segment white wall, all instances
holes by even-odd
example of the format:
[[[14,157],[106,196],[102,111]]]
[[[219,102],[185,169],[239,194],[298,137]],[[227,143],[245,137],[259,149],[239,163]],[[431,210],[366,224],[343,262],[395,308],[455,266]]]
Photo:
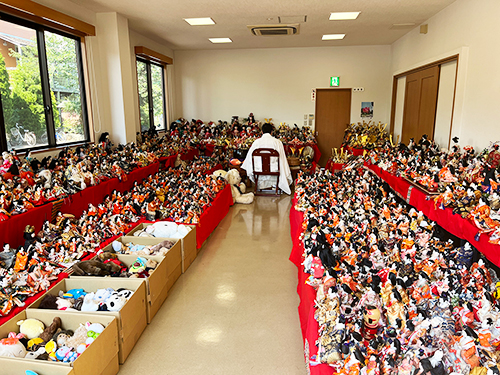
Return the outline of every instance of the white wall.
[[[449,148],[450,136],[450,131],[452,119],[452,114],[455,89],[455,82],[457,66],[457,61],[453,61],[441,65],[439,79],[438,96],[435,122],[434,139],[440,147]]]
[[[402,135],[402,131],[404,110],[404,102],[406,86],[406,76],[398,78],[397,83],[396,102],[394,122],[394,138],[392,142],[397,143],[401,140]]]
[[[500,0],[458,0],[428,20],[428,34],[420,34],[417,27],[392,45],[392,72],[394,73],[410,69],[422,62],[443,57],[461,51],[457,81],[457,96],[453,118],[452,136],[458,135],[462,146],[470,144],[478,150],[489,145],[490,141],[500,140],[500,127],[496,110],[500,93],[500,52],[497,39],[500,34],[500,23],[497,18],[500,13]]]
[[[175,51],[174,57],[175,81],[175,117],[180,117],[201,119],[205,121],[230,120],[234,114],[245,118],[252,111],[257,120],[272,117],[275,124],[282,122],[303,124],[304,114],[315,113],[315,103],[311,101],[311,89],[329,87],[330,76],[340,76],[340,85],[345,88],[364,87],[364,92],[352,92],[351,123],[360,121],[361,101],[374,102],[374,121],[390,122],[391,76],[390,72],[391,58],[390,46],[359,46],[355,47],[323,47],[301,48],[191,51]]]

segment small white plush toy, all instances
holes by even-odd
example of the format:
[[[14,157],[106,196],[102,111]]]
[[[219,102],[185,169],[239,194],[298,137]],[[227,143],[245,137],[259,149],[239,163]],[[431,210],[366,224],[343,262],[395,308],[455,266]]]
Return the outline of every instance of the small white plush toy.
[[[226,173],[225,178],[228,182],[230,184],[234,203],[249,204],[253,203],[254,198],[254,194],[251,192],[246,194],[246,188],[245,184],[241,182],[241,178],[239,173],[237,169],[232,169]]]

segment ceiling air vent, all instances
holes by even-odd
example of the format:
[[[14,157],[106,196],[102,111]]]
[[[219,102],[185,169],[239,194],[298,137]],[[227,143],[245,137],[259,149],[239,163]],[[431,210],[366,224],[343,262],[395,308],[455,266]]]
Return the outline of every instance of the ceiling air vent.
[[[293,24],[287,25],[280,24],[276,25],[249,25],[248,27],[253,35],[260,36],[267,36],[288,35],[293,35],[299,33],[299,24]]]

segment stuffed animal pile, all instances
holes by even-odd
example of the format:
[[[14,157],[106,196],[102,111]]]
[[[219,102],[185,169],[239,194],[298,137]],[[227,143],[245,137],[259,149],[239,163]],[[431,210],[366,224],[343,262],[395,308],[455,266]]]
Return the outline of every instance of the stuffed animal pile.
[[[133,291],[122,288],[115,290],[111,288],[103,288],[96,291],[87,293],[82,289],[73,289],[66,292],[60,292],[58,296],[46,294],[39,305],[38,309],[54,309],[68,311],[94,312],[99,311],[119,311],[126,303],[133,293]]]
[[[77,276],[106,276],[132,278],[147,278],[157,268],[157,262],[152,259],[147,259],[142,256],[138,256],[135,262],[133,262],[131,266],[128,266],[119,259],[117,253],[107,252],[101,252],[96,258],[89,260],[76,263],[73,267],[73,274]]]
[[[141,256],[156,255],[165,256],[175,243],[169,240],[165,240],[155,245],[143,245],[135,244],[131,242],[124,244],[119,241],[115,241],[112,243],[112,247],[115,252],[119,254],[124,254]]]
[[[98,336],[104,331],[105,327],[99,323],[86,322],[82,324],[74,331],[63,329],[60,317],[55,317],[51,325],[46,327],[40,320],[32,318],[17,322],[20,333],[11,332],[8,337],[0,340],[0,356],[7,357],[23,358],[43,360],[58,362],[74,362]]]
[[[133,233],[134,236],[143,237],[173,238],[176,239],[184,238],[192,229],[192,226],[180,224],[177,224],[173,222],[165,221],[158,221],[150,225],[146,226],[144,230],[138,230]]]
[[[451,241],[444,242],[439,239],[442,233],[435,224],[397,198],[386,184],[359,164],[334,175],[324,169],[311,176],[300,173],[296,187],[297,202],[294,208],[305,213],[301,237],[304,247],[303,261],[304,271],[311,274],[306,283],[316,290],[314,319],[319,323],[318,340],[309,345],[317,348],[307,355],[310,364],[329,364],[338,374],[494,374],[500,371],[500,321],[498,278],[481,259],[473,264],[470,244],[457,249]]]

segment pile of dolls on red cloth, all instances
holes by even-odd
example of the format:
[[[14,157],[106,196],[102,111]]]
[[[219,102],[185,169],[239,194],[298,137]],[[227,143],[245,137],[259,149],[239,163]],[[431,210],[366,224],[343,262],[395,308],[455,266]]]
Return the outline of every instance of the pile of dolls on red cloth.
[[[328,364],[339,374],[482,374],[499,373],[500,366],[500,315],[496,274],[481,260],[472,264],[473,251],[469,244],[457,249],[451,241],[444,242],[439,239],[443,232],[432,222],[396,198],[387,184],[363,167],[363,159],[352,165],[334,175],[323,169],[311,176],[300,174],[296,187],[297,202],[295,208],[304,212],[303,231],[301,235],[304,245],[303,263],[304,271],[311,274],[306,283],[316,290],[314,319],[319,323],[318,341],[309,343],[311,348],[317,346],[317,353],[313,349],[308,355],[309,365]]]
[[[10,153],[4,152],[2,156],[3,163],[0,169],[0,220],[6,220],[10,215],[24,213],[35,206],[39,206],[51,201],[60,199],[111,178],[123,178],[135,168],[143,167],[157,161],[158,157],[153,153],[138,147],[132,143],[112,149],[106,133],[101,143],[93,145],[89,144],[73,149],[67,148],[61,151],[56,159],[49,156],[40,161],[32,156],[29,150],[21,160],[14,151]]]
[[[462,153],[458,144],[458,138],[454,138],[454,144],[451,150],[441,151],[435,142],[430,142],[425,135],[417,143],[411,140],[408,146],[401,144],[397,147],[386,147],[370,154],[370,161],[391,173],[408,179],[423,187],[426,191],[437,194],[434,199],[436,209],[452,208],[454,213],[473,222],[479,230],[478,235],[485,233],[490,235],[489,241],[496,244],[500,243],[500,172],[499,168],[500,154],[498,143],[493,143],[479,154],[470,146],[464,147]]]
[[[198,223],[200,215],[210,205],[217,193],[225,187],[226,181],[221,177],[206,175],[204,169],[212,165],[210,161],[194,163],[196,170],[191,170],[189,165],[179,168],[162,171],[147,178],[141,183],[136,182],[131,190],[123,193],[116,190],[104,198],[104,201],[96,206],[89,204],[89,208],[78,218],[58,212],[55,223],[45,222],[37,235],[33,227],[28,226],[25,231],[25,245],[13,250],[7,244],[0,254],[0,316],[8,314],[15,305],[22,306],[28,297],[47,289],[61,271],[93,252],[105,241],[124,234],[142,217],[152,220],[167,219],[181,223],[192,224]]]

